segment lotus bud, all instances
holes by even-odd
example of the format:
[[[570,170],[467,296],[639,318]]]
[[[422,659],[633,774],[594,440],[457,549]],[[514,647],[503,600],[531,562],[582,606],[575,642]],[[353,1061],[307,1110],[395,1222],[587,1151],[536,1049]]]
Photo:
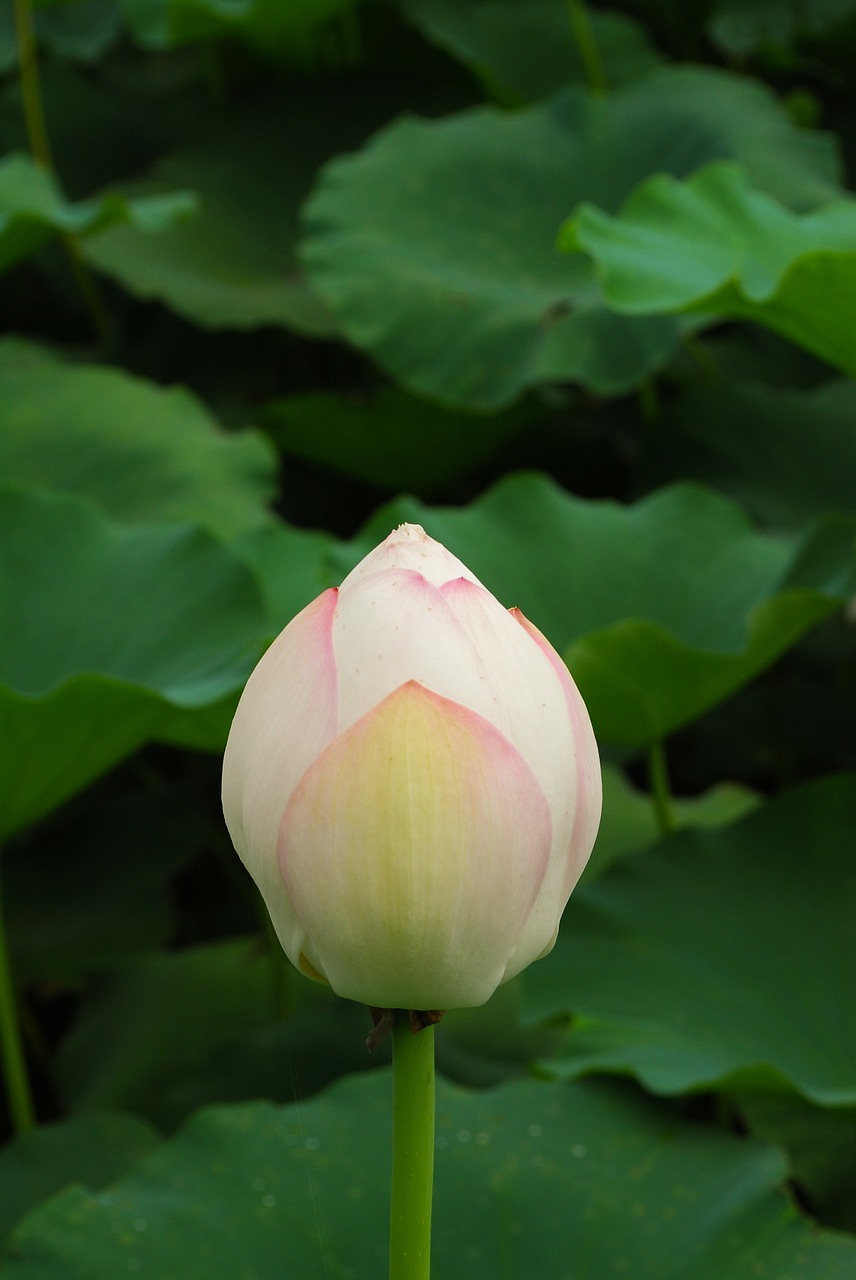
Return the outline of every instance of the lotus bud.
[[[327,590],[295,617],[269,648],[250,677],[234,717],[223,763],[223,807],[233,844],[263,895],[279,940],[292,962],[307,976],[328,982],[339,995],[380,1008],[430,1010],[481,1005],[502,984],[552,948],[564,906],[591,852],[600,816],[601,780],[597,748],[585,706],[561,658],[518,609],[506,610],[460,561],[416,526],[404,524],[358,564],[338,589]]]

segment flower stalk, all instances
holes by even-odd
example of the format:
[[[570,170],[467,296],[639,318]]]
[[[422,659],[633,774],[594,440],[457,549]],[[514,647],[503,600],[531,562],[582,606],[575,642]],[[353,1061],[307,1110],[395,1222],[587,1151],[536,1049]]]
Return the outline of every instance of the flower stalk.
[[[397,1010],[393,1030],[393,1153],[391,1195],[389,1280],[429,1280],[433,1177],[435,1101],[434,1026],[430,1025],[415,1032],[406,1011]]]

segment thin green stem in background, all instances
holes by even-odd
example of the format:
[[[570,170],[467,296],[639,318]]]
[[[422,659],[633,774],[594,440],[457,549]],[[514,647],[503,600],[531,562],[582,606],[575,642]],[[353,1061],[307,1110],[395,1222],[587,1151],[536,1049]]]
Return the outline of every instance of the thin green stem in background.
[[[604,69],[592,28],[588,12],[583,0],[567,0],[569,14],[574,36],[579,50],[589,87],[595,93],[607,93],[608,85]]]
[[[14,0],[16,37],[23,110],[28,143],[33,159],[56,180],[56,173],[47,131],[39,74],[31,0]],[[66,233],[61,238],[78,291],[91,319],[96,335],[104,342],[110,337],[110,321],[95,282],[82,256],[77,238]]]
[[[34,1127],[35,1116],[23,1048],[20,1024],[11,974],[2,905],[0,900],[0,1049],[2,1053],[3,1072],[12,1127],[17,1134]]]
[[[15,0],[15,25],[24,120],[30,151],[35,161],[47,170],[53,172],[54,168],[46,127],[39,77],[34,27],[30,0]]]
[[[339,14],[336,26],[339,42],[341,62],[346,66],[357,67],[362,65],[365,61],[360,19],[355,6],[346,8]]]
[[[265,904],[261,896],[257,895],[259,912],[263,920],[272,967],[277,1015],[282,1021],[292,1014],[291,983],[292,968],[284,953]]]
[[[723,376],[718,364],[704,343],[697,336],[690,336],[685,341],[685,348],[706,380],[708,386],[717,386],[722,384]]]
[[[390,1280],[429,1280],[432,1194],[433,1190],[435,1088],[434,1055],[434,1026],[429,1026],[413,1034],[407,1012],[398,1010],[393,1035],[393,1153],[390,1230]]]
[[[661,833],[665,835],[675,830],[676,824],[674,815],[665,753],[662,742],[656,741],[649,746],[648,760],[651,791],[656,816]]]
[[[638,389],[639,402],[643,418],[646,423],[652,423],[658,421],[661,415],[660,402],[656,382],[649,377],[642,380]]]

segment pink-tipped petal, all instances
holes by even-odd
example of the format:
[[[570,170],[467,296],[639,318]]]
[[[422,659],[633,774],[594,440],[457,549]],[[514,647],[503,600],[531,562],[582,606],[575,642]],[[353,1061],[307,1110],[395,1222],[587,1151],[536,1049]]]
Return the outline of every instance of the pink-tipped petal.
[[[405,523],[398,527],[357,565],[343,582],[340,589],[347,589],[371,574],[391,568],[402,569],[413,569],[434,586],[440,586],[451,578],[462,576],[474,582],[478,581],[468,568],[442,545],[429,537],[419,525]]]
[[[586,707],[565,663],[540,630],[516,607],[508,612],[537,646],[549,663],[563,695],[572,741],[573,776],[567,778],[565,784],[570,803],[570,822],[564,827],[562,844],[556,848],[541,891],[507,970],[507,980],[553,947],[562,911],[590,856],[599,826],[602,803],[602,779],[598,748]],[[552,930],[547,944],[540,948],[540,943],[552,920]]]
[[[473,664],[479,669],[479,682],[474,694],[468,687],[466,702],[493,721],[518,747],[548,788],[557,753],[563,751],[567,732],[567,719],[563,705],[556,697],[555,672],[508,611],[484,588],[459,577],[442,587],[442,595],[454,616],[471,652]]]
[[[466,695],[479,680],[479,666],[467,637],[438,589],[413,568],[392,568],[371,573],[340,589],[340,604],[334,621],[333,636],[341,688],[341,728],[348,727],[402,684],[412,679],[452,699],[473,704]]]
[[[277,836],[285,805],[303,773],[334,738],[338,730],[338,682],[331,630],[339,593],[332,588],[318,597],[293,619],[266,652],[249,679],[234,717],[224,756],[222,791],[224,817],[236,849],[259,887],[283,946],[294,947],[294,916],[287,901],[276,863]]]
[[[573,770],[569,778],[569,762],[573,760],[576,745],[566,686],[571,680],[564,665],[541,636],[542,644],[532,644],[533,634],[519,624],[521,618],[503,608],[489,592],[460,579],[443,587],[443,592],[482,667],[475,700],[469,691],[465,701],[490,719],[512,741],[536,773],[549,800],[553,815],[555,848],[566,850],[574,819],[575,792]]]
[[[570,894],[584,868],[596,836],[600,820],[602,805],[602,777],[596,740],[586,706],[565,663],[543,634],[520,610],[515,608],[509,611],[536,642],[548,659],[555,672],[564,695],[574,737],[577,771],[575,820],[571,834],[571,848],[577,852],[570,860],[565,884],[566,894]]]
[[[547,866],[552,837],[549,805],[531,769],[507,739],[479,715],[412,682],[401,686],[333,742],[301,779],[284,814],[279,837],[279,860],[285,886],[322,971],[340,995],[378,1006],[422,1009],[473,1006],[484,1002],[499,983],[537,895]]]

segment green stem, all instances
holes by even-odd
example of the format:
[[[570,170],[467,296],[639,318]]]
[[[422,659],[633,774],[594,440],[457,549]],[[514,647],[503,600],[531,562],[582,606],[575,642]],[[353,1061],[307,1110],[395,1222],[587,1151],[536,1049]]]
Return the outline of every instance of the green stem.
[[[355,7],[347,7],[340,14],[337,22],[342,65],[353,67],[360,67],[365,61],[359,15]]]
[[[30,0],[15,0],[15,24],[24,119],[30,151],[34,159],[45,169],[52,172],[54,168],[47,132],[39,79],[34,27]]]
[[[389,1280],[430,1280],[430,1248],[434,1145],[434,1026],[429,1026],[413,1034],[407,1012],[397,1010],[393,1036],[393,1158],[391,1196]]]
[[[583,0],[567,0],[570,19],[572,28],[590,89],[595,93],[602,94],[607,92],[608,86],[602,62],[592,28],[588,12]]]
[[[661,833],[665,835],[675,830],[676,824],[672,803],[665,752],[661,741],[656,741],[650,745],[648,756],[649,773],[654,810]]]
[[[201,62],[204,78],[212,101],[216,103],[223,103],[226,98],[226,77],[224,73],[221,47],[213,41],[209,41],[204,46],[201,52]]]
[[[264,901],[257,895],[259,911],[263,919],[273,973],[277,1017],[284,1021],[292,1012],[291,991],[291,966],[284,953],[278,937],[275,931]]]
[[[643,418],[646,423],[652,423],[658,421],[661,415],[660,402],[656,384],[652,378],[648,377],[643,379],[638,388],[639,402]]]
[[[15,1132],[20,1133],[32,1128],[35,1123],[35,1116],[23,1049],[20,1024],[12,981],[2,908],[0,901],[0,1048],[11,1123]]]
[[[96,337],[103,344],[109,343],[112,335],[111,321],[95,279],[89,269],[81,251],[79,238],[66,232],[61,237],[75,283],[84,306],[88,314]]]
[[[31,0],[14,0],[16,37],[23,110],[28,143],[33,159],[56,180],[56,172],[48,136],[39,75]],[[78,239],[69,233],[64,233],[61,238],[78,291],[89,314],[96,334],[103,342],[110,338],[110,322],[98,289],[82,255]]]
[[[685,340],[686,349],[704,377],[709,386],[718,386],[723,380],[718,364],[705,345],[699,338],[692,336]]]

